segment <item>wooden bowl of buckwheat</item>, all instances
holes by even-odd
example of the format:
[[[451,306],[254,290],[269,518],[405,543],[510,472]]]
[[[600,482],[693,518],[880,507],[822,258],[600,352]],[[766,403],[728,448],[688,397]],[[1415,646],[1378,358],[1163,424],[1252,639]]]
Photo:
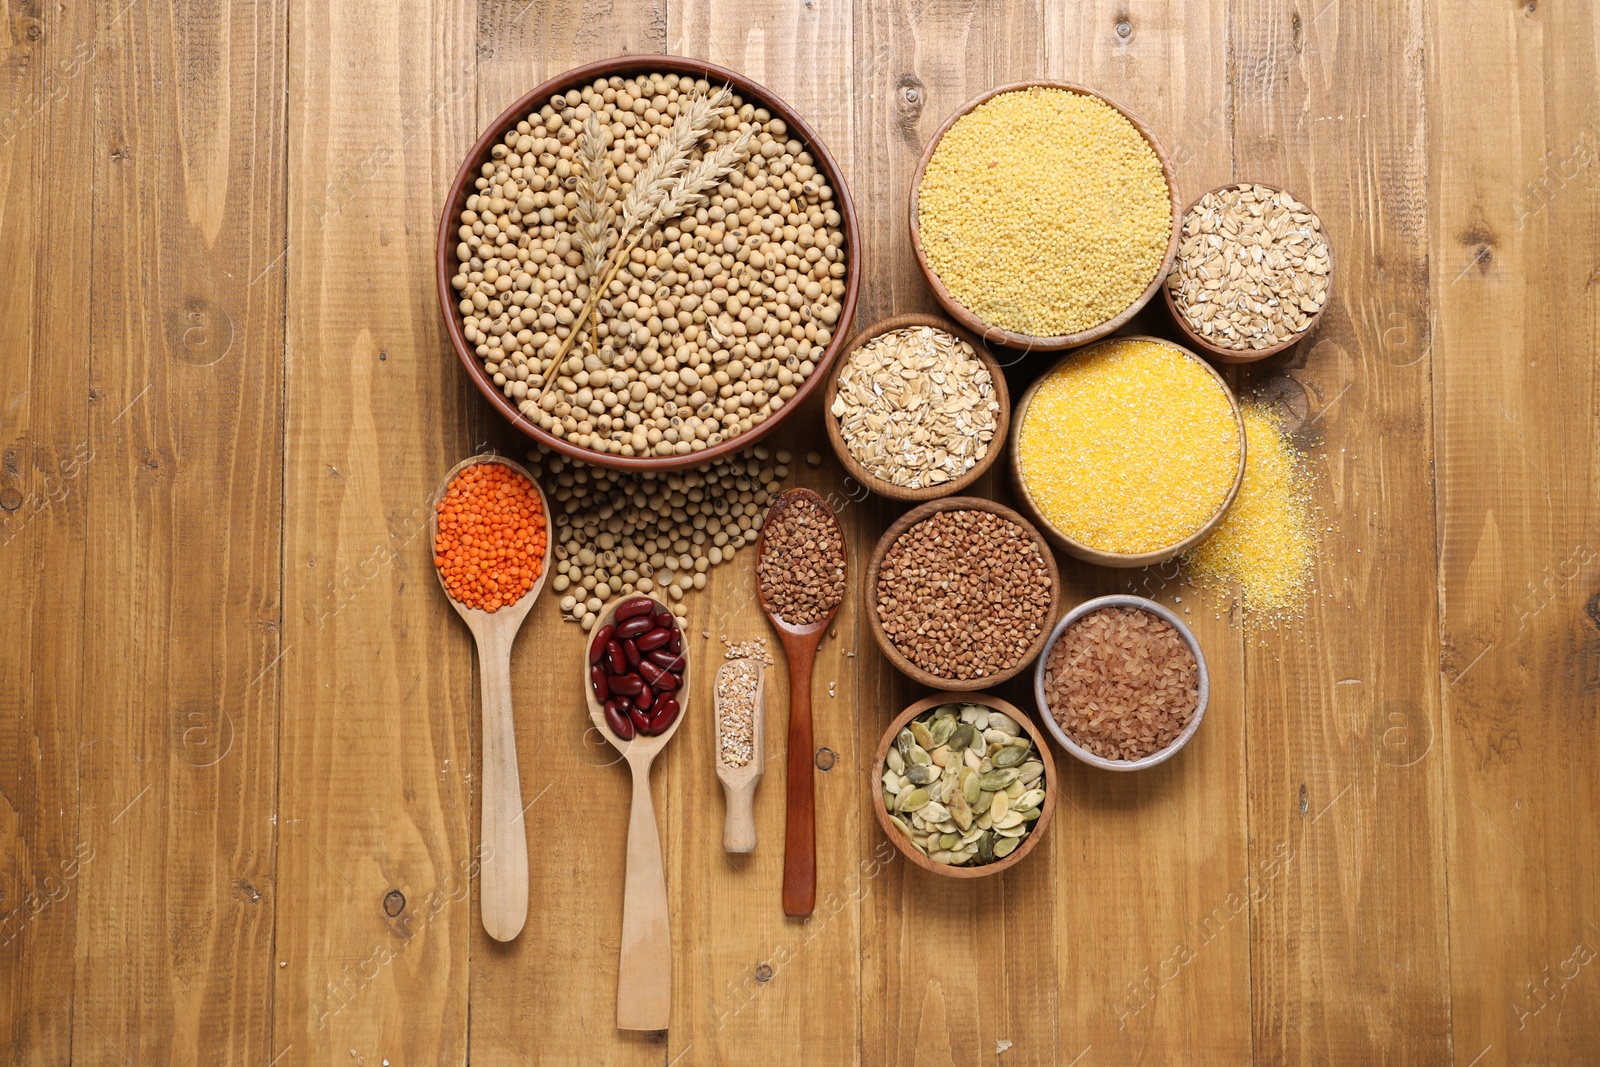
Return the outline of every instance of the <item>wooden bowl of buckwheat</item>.
[[[1278,354],[1311,333],[1331,301],[1334,264],[1332,247],[1318,214],[1291,194],[1274,187],[1248,182],[1223,185],[1203,195],[1186,209],[1179,233],[1178,254],[1161,291],[1177,327],[1195,347],[1220,363],[1252,363]]]
[[[1010,422],[1010,399],[1001,363],[968,331],[940,315],[906,314],[887,318],[857,334],[834,364],[827,379],[824,422],[835,453],[849,474],[869,489],[890,499],[919,502],[948,496],[967,488],[991,467],[1003,449]]]
[[[1058,567],[1045,539],[1029,521],[1012,509],[985,498],[958,496],[931,501],[913,509],[890,526],[876,546],[867,567],[865,615],[877,645],[894,666],[916,682],[932,688],[972,692],[1010,679],[1022,673],[1041,651],[1063,595]]]

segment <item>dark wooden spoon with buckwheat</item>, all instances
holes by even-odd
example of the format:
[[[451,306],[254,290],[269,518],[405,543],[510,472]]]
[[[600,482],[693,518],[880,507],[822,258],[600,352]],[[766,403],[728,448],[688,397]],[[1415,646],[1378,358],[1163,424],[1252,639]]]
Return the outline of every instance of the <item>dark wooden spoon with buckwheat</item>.
[[[764,521],[756,551],[758,600],[782,643],[789,669],[790,699],[786,785],[787,795],[783,900],[786,916],[803,917],[813,913],[816,893],[816,869],[811,682],[817,648],[845,595],[847,561],[844,533],[836,515],[816,492],[798,487],[781,494],[771,506]]]

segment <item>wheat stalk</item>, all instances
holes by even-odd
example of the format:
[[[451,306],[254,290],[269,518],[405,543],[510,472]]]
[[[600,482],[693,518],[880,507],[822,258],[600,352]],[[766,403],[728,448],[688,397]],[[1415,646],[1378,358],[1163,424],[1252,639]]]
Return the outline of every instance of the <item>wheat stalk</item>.
[[[609,209],[612,196],[605,177],[605,136],[598,114],[592,112],[585,124],[578,146],[578,168],[576,192],[578,203],[574,213],[575,227],[586,275],[592,287],[605,265],[610,235]]]
[[[594,286],[563,344],[546,371],[545,380],[534,403],[539,406],[555,384],[559,368],[598,307],[599,300],[635,247],[663,220],[681,215],[688,207],[678,206],[672,215],[662,212],[677,205],[693,205],[705,198],[705,189],[725,177],[737,163],[729,163],[728,144],[719,147],[712,155],[693,162],[691,154],[709,134],[731,99],[731,92],[725,86],[710,96],[696,93],[685,103],[668,134],[659,144],[636,177],[618,209],[617,245],[601,284]],[[747,132],[734,141],[740,155],[747,152],[750,137]]]

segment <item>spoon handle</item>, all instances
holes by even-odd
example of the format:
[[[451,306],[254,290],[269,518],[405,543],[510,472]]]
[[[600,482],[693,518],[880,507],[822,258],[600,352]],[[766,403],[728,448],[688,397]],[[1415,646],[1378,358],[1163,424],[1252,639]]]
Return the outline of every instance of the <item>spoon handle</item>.
[[[525,923],[529,902],[529,874],[527,844],[513,723],[510,671],[511,636],[495,628],[479,636],[478,644],[482,705],[482,810],[480,838],[483,860],[480,876],[480,909],[485,930],[492,938],[504,942],[517,937]]]
[[[627,847],[623,917],[618,980],[617,1023],[618,1029],[648,1031],[668,1029],[670,1014],[672,970],[670,935],[663,862],[649,779],[651,756],[637,760],[629,759],[634,781]]]
[[[816,865],[814,815],[813,739],[811,695],[813,667],[819,635],[815,638],[784,639],[790,679],[790,709],[787,751],[785,849],[783,900],[785,915],[792,917],[809,916],[814,910],[816,890]]]

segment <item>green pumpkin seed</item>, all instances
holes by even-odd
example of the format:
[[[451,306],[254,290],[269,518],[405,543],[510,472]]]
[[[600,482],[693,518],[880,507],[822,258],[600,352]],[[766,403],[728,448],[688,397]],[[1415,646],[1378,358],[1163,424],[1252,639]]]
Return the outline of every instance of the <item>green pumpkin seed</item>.
[[[1004,788],[1004,792],[1012,799],[1019,798],[1026,788],[1020,781],[1014,781]]]
[[[1010,806],[1009,797],[1002,791],[991,793],[992,800],[988,810],[991,817],[997,824],[1008,813]]]
[[[931,764],[931,758],[928,752],[919,745],[913,743],[910,748],[907,754],[909,764],[918,764],[927,765]]]
[[[939,839],[939,845],[940,849],[948,851],[954,849],[959,839],[958,835],[954,834],[942,834]]]
[[[936,769],[930,765],[918,763],[911,766],[907,769],[905,777],[910,782],[917,785],[927,785],[933,782],[938,776]]]
[[[973,816],[971,809],[962,792],[958,791],[948,801],[950,813],[952,818],[964,833],[972,826]]]
[[[901,799],[898,804],[898,810],[905,813],[918,812],[932,802],[928,791],[923,788],[914,788]]]
[[[1013,804],[1013,808],[1037,808],[1042,804],[1046,794],[1043,789],[1031,789],[1019,796]]]
[[[921,809],[920,816],[924,822],[929,824],[942,823],[950,819],[950,811],[942,805],[929,799],[929,802]]]
[[[1029,808],[1021,809],[1013,808],[1012,813],[1021,816],[1024,822],[1031,822],[1035,821],[1040,817],[1041,813],[1040,809],[1036,808]]]
[[[896,800],[896,794],[886,791],[882,794],[886,808],[892,815],[895,810]]]
[[[1030,784],[1039,779],[1043,772],[1043,764],[1037,761],[1029,761],[1019,765],[1019,780],[1026,784]]]
[[[1028,832],[1028,828],[1024,823],[1019,825],[993,831],[1002,837],[1020,837]]]
[[[1007,828],[1021,825],[1024,821],[1019,812],[1009,811],[1000,817],[996,817],[993,821],[994,828],[998,830],[1002,830]]]
[[[993,791],[1002,790],[1017,781],[1018,773],[1015,769],[1009,768],[993,770],[984,774],[979,779],[981,788],[986,791]]]
[[[944,745],[951,738],[958,721],[952,716],[943,716],[934,720],[929,730],[930,735],[935,747]]]
[[[885,759],[886,764],[889,769],[897,773],[903,774],[906,769],[906,764],[904,756],[897,747],[891,747],[886,754]]]
[[[996,843],[994,847],[994,854],[997,859],[1000,859],[1010,855],[1017,847],[1020,842],[1020,838],[1001,838]]]
[[[995,857],[996,835],[990,832],[984,832],[979,838],[976,844],[977,848],[976,857],[980,863],[988,863],[993,861]]]
[[[993,756],[992,761],[995,767],[1000,768],[1012,767],[1021,762],[1029,754],[1028,750],[1019,746],[1007,746],[1002,748]]]
[[[910,838],[914,837],[908,824],[900,816],[893,814],[889,814],[889,820]]]
[[[997,730],[1010,736],[1016,736],[1020,734],[1021,728],[1017,723],[1001,712],[990,710],[986,730]]]
[[[933,740],[928,726],[920,720],[914,720],[909,726],[916,743],[926,750],[931,750],[937,746]]]
[[[969,767],[963,768],[961,780],[962,791],[966,802],[969,806],[977,803],[982,792],[977,774]]]

